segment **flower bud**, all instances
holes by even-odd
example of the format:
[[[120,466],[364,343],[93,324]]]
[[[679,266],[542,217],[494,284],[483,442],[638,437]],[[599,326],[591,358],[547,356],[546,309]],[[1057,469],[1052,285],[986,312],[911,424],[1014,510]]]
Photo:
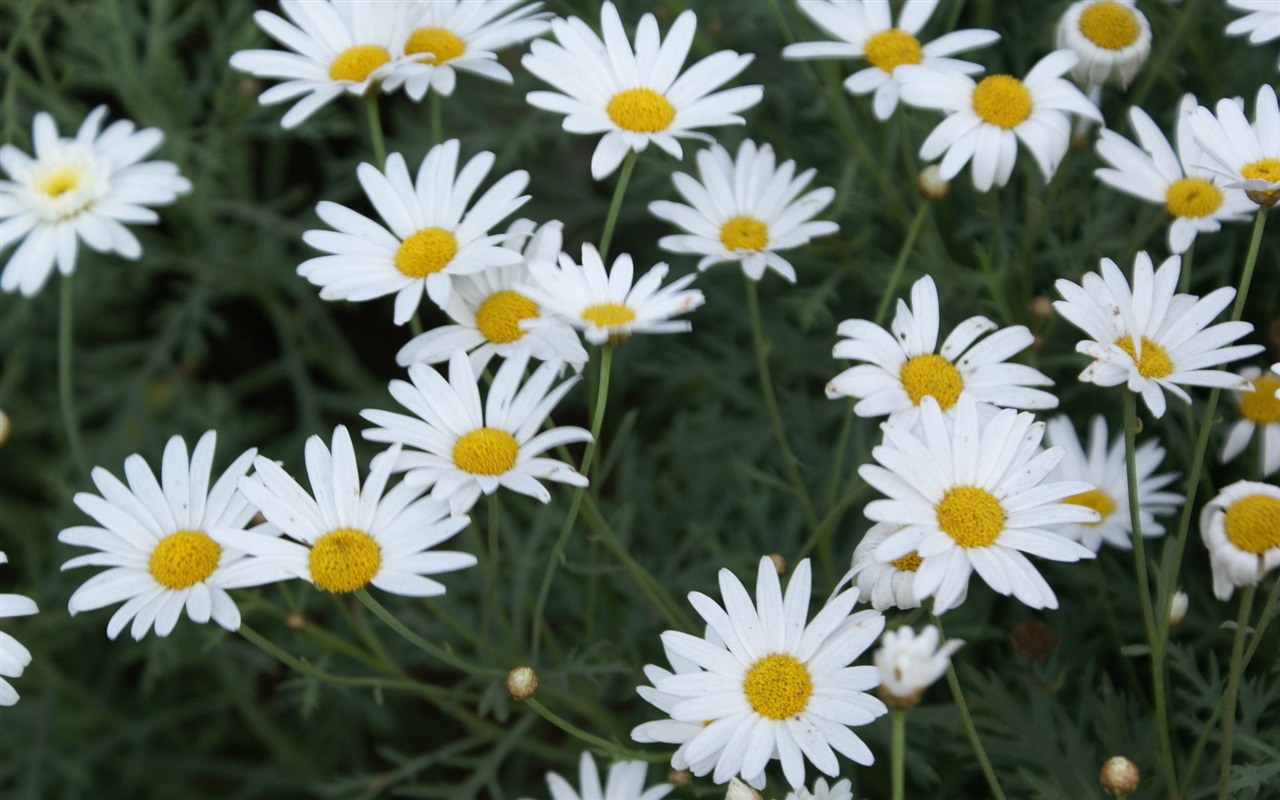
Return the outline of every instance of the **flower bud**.
[[[1137,766],[1130,760],[1123,756],[1113,756],[1106,761],[1100,770],[1099,781],[1105,793],[1112,796],[1122,797],[1132,793],[1138,788],[1140,781],[1140,774]]]
[[[3,410],[0,410],[0,445],[5,444],[10,436],[11,428],[10,420]]]
[[[772,562],[778,574],[781,574],[785,573],[788,565],[784,557],[777,553],[772,553],[767,556]]]
[[[1171,598],[1170,602],[1169,617],[1170,625],[1175,627],[1179,625],[1184,618],[1188,608],[1189,599],[1187,594],[1179,588]]]
[[[730,781],[726,795],[724,800],[762,800],[761,794],[741,780],[736,777]]]
[[[295,612],[287,615],[285,619],[286,626],[292,631],[299,632],[303,630],[307,627],[307,620],[303,615]]]
[[[521,665],[510,670],[505,680],[505,686],[511,697],[521,702],[532,698],[538,690],[539,682],[537,674],[532,667]]]
[[[1030,620],[1015,624],[1011,630],[1011,644],[1015,653],[1030,663],[1043,662],[1058,647],[1060,639],[1047,624],[1039,620]]]
[[[693,780],[693,775],[688,769],[672,769],[668,775],[668,783],[677,788],[682,788],[690,786]]]
[[[938,202],[944,199],[949,191],[950,183],[941,177],[941,172],[938,164],[930,164],[923,168],[918,176],[916,184],[917,190],[924,199],[930,202]]]

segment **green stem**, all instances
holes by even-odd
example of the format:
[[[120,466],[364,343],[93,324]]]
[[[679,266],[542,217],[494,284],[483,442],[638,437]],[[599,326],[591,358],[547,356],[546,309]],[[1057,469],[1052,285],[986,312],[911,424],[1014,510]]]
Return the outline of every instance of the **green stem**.
[[[290,668],[299,673],[318,681],[334,685],[361,688],[400,690],[421,694],[425,696],[437,698],[448,693],[444,690],[420,683],[411,679],[390,679],[360,676],[345,676],[328,673],[316,668],[304,659],[293,656],[242,622],[238,632],[248,641]]]
[[[1178,293],[1187,293],[1190,288],[1190,284],[1194,254],[1194,239],[1191,244],[1182,256],[1178,288]]]
[[[414,315],[409,319],[411,334],[415,337],[423,333],[424,329],[419,312],[415,310]]]
[[[378,91],[371,91],[366,97],[367,120],[370,133],[370,139],[376,166],[380,170],[385,169],[387,153],[380,116],[378,104]]]
[[[1226,693],[1226,708],[1222,718],[1223,732],[1222,755],[1218,787],[1218,800],[1225,800],[1229,797],[1230,771],[1233,758],[1233,736],[1239,681],[1243,671],[1242,660],[1245,637],[1256,591],[1256,584],[1243,588],[1240,600],[1240,606],[1233,643]]]
[[[953,661],[949,659],[947,669],[947,679],[954,701],[961,716],[968,738],[991,790],[996,800],[1007,800],[994,770],[984,748],[964,697]],[[933,622],[939,629],[939,634],[943,633],[941,620],[934,614]]]
[[[404,639],[430,655],[468,675],[478,675],[496,677],[505,675],[505,671],[489,668],[483,668],[468,662],[449,651],[430,642],[412,631],[371,595],[365,587],[355,591],[357,598],[372,612]]]
[[[59,329],[59,362],[58,367],[59,395],[65,431],[72,456],[79,473],[87,473],[89,469],[81,440],[74,402],[72,362],[73,344],[73,298],[72,275],[64,275],[61,279],[61,295]]]
[[[431,141],[433,146],[441,144],[444,140],[443,134],[442,111],[442,99],[438,91],[430,90],[428,100],[430,121]]]
[[[891,768],[892,776],[892,800],[904,800],[905,796],[905,711],[901,709],[891,709],[892,733]]]
[[[930,207],[927,202],[922,202],[912,222],[905,239],[893,266],[888,283],[877,307],[874,319],[875,324],[882,326],[891,304],[895,296],[897,285],[901,278],[907,260]]]
[[[553,725],[583,742],[600,750],[616,760],[651,760],[649,756],[625,748],[615,743],[594,735],[571,723],[550,710],[535,698],[528,698],[524,703]]]
[[[638,151],[630,150],[623,161],[620,175],[609,208],[598,249],[602,260],[607,262],[607,257],[624,196],[638,157]]]

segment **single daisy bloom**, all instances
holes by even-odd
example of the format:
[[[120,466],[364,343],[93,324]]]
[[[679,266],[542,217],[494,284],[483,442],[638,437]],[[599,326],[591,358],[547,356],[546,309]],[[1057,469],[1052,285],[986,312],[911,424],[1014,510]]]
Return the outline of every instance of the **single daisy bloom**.
[[[63,570],[84,566],[111,567],[87,580],[69,599],[68,608],[72,615],[125,601],[108,622],[107,635],[113,640],[131,620],[130,635],[138,641],[154,626],[156,636],[168,636],[184,610],[190,620],[201,625],[211,620],[229,631],[239,629],[241,615],[226,590],[252,584],[252,566],[238,547],[225,547],[212,537],[216,529],[239,529],[247,540],[272,540],[272,529],[245,531],[256,511],[237,489],[237,482],[249,469],[257,450],[250,449],[240,455],[209,488],[217,433],[210,431],[201,436],[190,456],[183,437],[172,436],[164,449],[159,481],[143,457],[134,453],[123,462],[128,485],[100,466],[91,472],[100,495],[79,492],[72,501],[102,526],[74,526],[61,531],[57,538],[65,544],[93,548],[94,552],[74,557],[62,565]]]
[[[60,137],[53,117],[42,111],[35,115],[32,128],[33,158],[10,144],[0,145],[0,167],[10,180],[0,181],[0,252],[21,241],[0,274],[0,290],[34,296],[43,286],[56,266],[65,277],[74,271],[80,239],[96,252],[111,253],[136,261],[143,251],[137,238],[123,224],[155,224],[160,218],[149,206],[169,205],[192,188],[190,182],[179,174],[177,165],[166,161],[143,161],[163,144],[164,134],[155,128],[137,130],[131,121],[119,120],[100,131],[107,109],[99,105],[85,118],[75,137]]]
[[[1091,338],[1076,344],[1076,350],[1094,359],[1082,372],[1078,379],[1104,386],[1127,384],[1129,390],[1140,393],[1155,417],[1162,417],[1166,410],[1165,390],[1190,403],[1182,385],[1245,389],[1249,382],[1226,371],[1210,368],[1262,352],[1261,345],[1227,345],[1254,330],[1252,324],[1238,320],[1205,327],[1232,302],[1236,289],[1225,286],[1201,298],[1176,292],[1181,259],[1172,255],[1155,271],[1150,256],[1143,250],[1135,258],[1133,287],[1111,259],[1102,258],[1100,273],[1085,273],[1081,286],[1061,278],[1054,284],[1064,299],[1053,303],[1059,313]]]
[[[1057,29],[1056,47],[1074,52],[1080,60],[1071,70],[1073,79],[1078,83],[1089,86],[1100,86],[1113,74],[1117,76],[1122,86],[1127,87],[1150,54],[1152,34],[1147,18],[1135,7],[1135,0],[1080,0],[1068,7],[1060,19]]]
[[[592,756],[584,750],[579,761],[579,790],[575,790],[567,780],[557,773],[549,771],[545,776],[553,800],[661,800],[675,788],[664,782],[645,789],[648,764],[642,761],[617,762],[610,766],[602,789],[599,772]]]
[[[794,284],[797,276],[791,264],[775,252],[807,244],[812,238],[837,232],[836,222],[811,220],[835,198],[834,188],[819,188],[800,196],[817,171],[811,168],[796,176],[796,163],[790,159],[778,166],[772,147],[747,140],[742,143],[735,161],[720,144],[696,154],[701,182],[683,172],[672,175],[677,190],[690,205],[664,201],[650,202],[649,212],[684,229],[687,234],[664,236],[658,246],[671,252],[701,255],[698,270],[726,261],[738,261],[749,278],[759,281],[768,266]]]
[[[920,158],[932,162],[942,156],[940,167],[942,179],[951,180],[972,159],[971,175],[975,188],[984,192],[995,186],[1005,186],[1013,172],[1019,140],[1032,154],[1047,181],[1051,179],[1068,149],[1071,131],[1070,112],[1102,124],[1102,115],[1079,89],[1060,77],[1078,63],[1078,57],[1069,50],[1058,50],[1042,58],[1022,80],[1009,75],[990,75],[977,82],[966,75],[932,70],[922,66],[904,65],[898,69],[903,99],[907,104],[946,111],[948,115],[928,136],[920,149]]]
[[[579,379],[577,375],[551,388],[561,366],[557,363],[543,363],[521,384],[530,357],[526,351],[512,353],[496,371],[483,408],[476,376],[465,353],[458,351],[449,360],[448,379],[431,367],[416,363],[408,368],[411,383],[394,379],[388,386],[393,397],[416,416],[371,409],[363,410],[360,415],[376,426],[361,433],[366,440],[404,445],[404,450],[388,451],[377,458],[395,472],[406,472],[406,483],[431,490],[433,499],[447,502],[455,515],[467,512],[483,494],[492,494],[501,486],[548,504],[551,495],[539,478],[585,487],[588,480],[569,465],[541,454],[563,444],[591,441],[591,434],[583,428],[563,426],[541,431],[542,425],[559,401]]]
[[[875,610],[880,611],[890,608],[907,610],[919,607],[923,599],[916,597],[913,586],[915,575],[922,561],[918,553],[912,552],[891,561],[883,562],[876,558],[876,552],[879,546],[902,526],[883,523],[872,525],[854,550],[850,569],[836,588],[841,588],[849,580],[859,589],[859,599],[870,603]]]
[[[7,632],[0,631],[0,706],[12,706],[18,701],[19,695],[6,678],[19,678],[31,661],[31,652]],[[35,614],[38,610],[35,602],[23,595],[0,593],[0,619]],[[7,563],[7,556],[0,550],[0,564]]]
[[[874,93],[873,110],[878,119],[887,120],[897,108],[900,92],[897,69],[904,65],[917,65],[943,72],[974,74],[982,71],[982,66],[949,56],[989,45],[1001,38],[995,31],[980,29],[954,31],[926,43],[918,36],[939,4],[938,0],[909,0],[902,5],[896,25],[892,19],[890,5],[882,0],[798,0],[799,9],[817,26],[840,41],[805,42],[789,45],[782,50],[783,58],[795,60],[863,58],[871,65],[847,77],[844,83],[846,90],[855,95]]]
[[[738,113],[759,103],[764,89],[757,85],[714,91],[743,71],[754,57],[723,50],[704,58],[680,74],[697,28],[695,14],[687,9],[677,17],[665,39],[661,39],[654,14],[644,14],[637,28],[633,51],[614,4],[606,1],[600,9],[603,40],[580,18],[556,19],[550,24],[558,43],[536,39],[521,62],[528,71],[561,92],[533,91],[526,98],[535,107],[566,115],[563,128],[571,133],[588,134],[604,133],[592,156],[592,175],[597,181],[611,175],[629,151],[642,152],[651,142],[677,159],[683,158],[679,138],[711,138],[692,129],[745,123]]]
[[[1191,123],[1195,138],[1209,157],[1205,162],[1231,179],[1227,185],[1244,189],[1251,200],[1262,206],[1274,205],[1280,198],[1280,108],[1274,87],[1264,83],[1256,95],[1254,123],[1250,124],[1239,101],[1229,98],[1220,100],[1216,107],[1216,115],[1201,105],[1191,114]]]
[[[411,320],[424,293],[443,309],[451,298],[452,279],[489,268],[520,263],[523,259],[519,248],[504,246],[505,234],[489,234],[489,229],[521,207],[530,197],[520,194],[528,184],[528,173],[521,169],[505,175],[472,204],[471,199],[496,160],[488,151],[476,155],[458,172],[459,140],[453,139],[431,148],[421,164],[415,180],[411,180],[403,155],[393,152],[387,159],[385,173],[367,162],[358,165],[358,179],[384,225],[334,202],[322,201],[315,208],[320,218],[334,229],[305,231],[302,239],[309,245],[330,255],[309,259],[297,267],[298,274],[320,287],[323,300],[363,301],[395,293],[394,321],[398,326]]]
[[[1234,20],[1227,25],[1225,33],[1230,36],[1249,34],[1249,42],[1255,45],[1263,43],[1280,37],[1280,5],[1273,0],[1226,0],[1226,5],[1236,10],[1250,12],[1245,16]],[[1276,65],[1280,68],[1280,62]]]
[[[636,333],[647,334],[688,332],[692,324],[685,320],[671,320],[673,316],[691,311],[702,305],[705,299],[700,289],[685,289],[695,278],[694,274],[683,276],[665,286],[660,285],[668,270],[668,264],[658,263],[634,283],[633,259],[627,254],[619,254],[608,272],[598,251],[592,244],[583,244],[581,267],[565,252],[560,255],[558,264],[547,262],[529,262],[528,267],[533,279],[531,283],[518,285],[517,289],[543,308],[560,315],[583,332],[588,342],[598,345],[618,342]]]
[[[1030,413],[1002,410],[983,426],[973,401],[961,400],[953,416],[947,417],[931,397],[922,404],[920,435],[884,424],[885,440],[871,452],[877,464],[862,465],[858,475],[888,498],[870,502],[863,511],[870,520],[901,525],[877,550],[877,558],[887,562],[915,552],[922,558],[912,585],[918,597],[934,596],[934,613],[943,613],[959,604],[973,570],[998,594],[1011,595],[1032,608],[1058,608],[1054,592],[1024,554],[1065,562],[1095,557],[1092,551],[1050,531],[1062,524],[1098,521],[1097,511],[1063,501],[1094,488],[1082,481],[1044,482],[1065,454],[1061,448],[1039,449],[1045,426]]]
[[[951,410],[962,397],[993,406],[1033,410],[1053,409],[1059,402],[1054,395],[1030,386],[1052,386],[1052,380],[1034,368],[1006,361],[1032,344],[1034,337],[1024,325],[1001,329],[989,318],[976,316],[963,320],[937,348],[940,319],[938,293],[932,277],[924,276],[912,286],[910,306],[900,298],[890,332],[867,320],[846,320],[837,327],[838,335],[848,338],[835,344],[833,357],[866,362],[846,369],[826,384],[828,398],[851,397],[860,399],[853,409],[861,417],[889,416],[889,424],[913,427],[918,423],[920,404],[931,396],[944,411]],[[986,333],[992,334],[974,345]]]
[[[1262,474],[1265,478],[1280,468],[1280,377],[1270,373],[1264,373],[1258,367],[1248,367],[1240,372],[1240,377],[1249,382],[1251,389],[1236,390],[1234,394],[1241,417],[1230,429],[1220,458],[1224,463],[1235,459],[1243,452],[1256,433],[1262,437]]]
[[[718,642],[676,631],[661,634],[666,649],[700,666],[701,672],[679,672],[657,681],[656,690],[682,698],[670,711],[673,720],[702,724],[704,728],[686,743],[685,757],[692,764],[719,752],[712,779],[720,785],[735,776],[757,776],[773,758],[779,760],[788,783],[795,789],[804,785],[806,759],[827,776],[839,776],[838,752],[864,767],[875,762],[872,752],[849,728],[867,724],[888,711],[884,704],[867,692],[879,683],[875,667],[849,665],[873,643],[884,627],[884,616],[872,610],[851,614],[858,592],[852,588],[832,597],[807,625],[812,573],[807,559],[796,566],[783,596],[774,562],[766,556],[759,563],[754,604],[740,581],[726,569],[720,570],[719,581],[724,607],[700,592],[689,593],[690,602],[718,637]]]
[[[940,632],[935,626],[928,625],[917,635],[910,625],[885,632],[881,639],[881,645],[874,655],[874,662],[880,673],[879,695],[890,707],[904,709],[916,706],[925,690],[946,673],[952,655],[964,644],[963,640],[951,639],[939,648]]]
[[[531,221],[521,219],[511,225],[501,246],[518,252],[523,249],[523,261],[517,264],[489,268],[454,280],[450,298],[444,308],[455,324],[441,326],[414,337],[397,353],[397,361],[402,367],[419,362],[429,364],[446,362],[457,349],[469,352],[473,371],[480,375],[494,355],[506,358],[518,350],[527,350],[533,359],[568,363],[578,372],[589,358],[574,328],[560,316],[544,314],[537,303],[520,293],[515,287],[530,280],[526,264],[531,261],[554,262],[560,253],[563,224],[555,220],[538,227]]]
[[[1201,536],[1210,554],[1215,595],[1221,600],[1229,600],[1235,588],[1258,584],[1267,572],[1280,565],[1280,487],[1258,482],[1240,481],[1226,487],[1203,508],[1200,519]]]
[[[249,553],[255,566],[254,585],[300,578],[331,594],[346,594],[371,585],[384,591],[410,597],[431,597],[445,594],[445,585],[426,576],[461,570],[475,565],[478,559],[469,553],[430,549],[454,536],[470,523],[467,516],[450,516],[446,505],[422,496],[422,488],[403,482],[386,492],[397,447],[391,448],[390,457],[373,465],[362,489],[351,436],[343,425],[334,429],[331,451],[319,436],[309,436],[304,449],[311,494],[271,459],[257,457],[254,476],[240,479],[239,489],[266,519],[289,537],[263,536],[224,528],[212,533],[220,544]]]
[[[785,800],[853,800],[852,785],[849,779],[841,780],[829,786],[825,778],[819,778],[814,781],[812,792],[803,787],[797,788],[786,796]]]

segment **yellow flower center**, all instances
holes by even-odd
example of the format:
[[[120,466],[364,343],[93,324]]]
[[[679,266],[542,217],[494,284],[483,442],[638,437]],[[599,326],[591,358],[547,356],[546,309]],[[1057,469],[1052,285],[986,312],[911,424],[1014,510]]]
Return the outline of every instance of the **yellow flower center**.
[[[906,571],[913,572],[917,571],[923,560],[915,550],[911,552],[895,560],[888,562],[890,565],[901,571]]]
[[[1108,494],[1099,489],[1095,489],[1065,498],[1063,502],[1081,506],[1095,510],[1101,519],[1097,522],[1078,523],[1092,527],[1098,525],[1115,511],[1116,503]]]
[[[975,86],[972,97],[972,105],[975,113],[984,121],[1007,130],[1016,127],[1029,117],[1033,106],[1030,92],[1021,81],[1008,75],[994,75],[985,78]]]
[[[1259,179],[1271,182],[1280,181],[1280,158],[1270,157],[1243,165],[1240,170],[1240,174],[1247,179]]]
[[[1280,422],[1280,399],[1275,395],[1280,386],[1280,379],[1269,374],[1265,374],[1253,381],[1254,392],[1244,392],[1239,395],[1241,415],[1257,425],[1266,425]]]
[[[876,33],[867,40],[864,47],[864,55],[871,64],[887,73],[892,73],[897,66],[904,64],[920,64],[922,60],[922,48],[918,38],[903,30],[895,28]]]
[[[535,302],[512,290],[503,290],[492,294],[482,302],[476,312],[477,329],[492,343],[509,343],[519,339],[526,333],[520,328],[519,321],[538,316],[539,308]]]
[[[378,542],[366,532],[351,528],[338,528],[325,534],[317,540],[310,551],[308,566],[314,584],[322,590],[336,594],[348,593],[364,587],[377,575],[381,564],[382,556]]]
[[[451,31],[445,28],[429,26],[417,29],[408,38],[405,45],[405,55],[421,53],[428,54],[418,60],[423,63],[437,65],[462,55],[466,48],[465,42]]]
[[[1146,337],[1141,337],[1141,359],[1136,356],[1132,338],[1126,336],[1116,341],[1116,345],[1128,355],[1138,367],[1139,374],[1145,378],[1162,378],[1168,376],[1173,370],[1173,365],[1167,353],[1163,347]]]
[[[737,216],[730,219],[723,224],[720,233],[720,239],[725,248],[731,251],[743,250],[758,251],[764,248],[769,240],[769,233],[768,226],[763,222],[753,217],[747,216]]]
[[[206,580],[216,570],[222,551],[221,547],[202,531],[178,530],[160,540],[153,549],[149,561],[149,570],[153,578],[164,587],[175,590],[184,589]]]
[[[903,387],[913,404],[918,405],[925,396],[933,396],[943,411],[951,408],[957,401],[963,388],[963,382],[958,371],[953,364],[938,354],[924,354],[910,359],[901,368],[900,377]]]
[[[614,123],[625,130],[641,133],[653,133],[666,130],[674,119],[676,112],[670,102],[661,94],[649,88],[636,88],[620,92],[611,99],[606,108],[607,114]]]
[[[935,508],[939,528],[962,547],[983,547],[991,545],[1003,530],[1005,514],[997,498],[985,490],[970,486],[961,486],[949,489]]]
[[[1239,549],[1259,556],[1272,548],[1280,547],[1280,501],[1268,495],[1257,494],[1244,497],[1232,503],[1225,513],[1224,522],[1225,535],[1230,542]]]
[[[346,49],[336,56],[329,68],[330,80],[360,82],[365,81],[372,72],[390,61],[390,55],[386,49],[377,45],[358,45]]]
[[[1180,179],[1169,185],[1166,191],[1166,208],[1169,214],[1176,217],[1200,218],[1210,216],[1222,206],[1223,196],[1221,190],[1210,182],[1202,178],[1189,177]]]
[[[755,711],[765,717],[775,720],[787,719],[804,710],[813,690],[812,680],[806,666],[790,654],[773,654],[757,660],[751,667],[744,680],[743,687],[748,700]]]
[[[581,312],[581,318],[602,328],[609,328],[624,325],[636,319],[635,311],[623,303],[607,302],[589,306]]]
[[[481,427],[460,437],[454,445],[452,454],[455,465],[460,469],[472,474],[494,476],[504,474],[514,467],[519,449],[518,441],[507,431],[489,427]]]
[[[52,198],[57,198],[64,194],[77,188],[83,175],[80,169],[71,165],[60,165],[44,173],[36,182],[36,187],[38,191]]]
[[[1101,48],[1111,50],[1120,50],[1133,44],[1138,38],[1140,31],[1140,25],[1133,10],[1121,3],[1108,1],[1097,3],[1084,10],[1079,21],[1079,32],[1091,42]]]
[[[438,227],[431,227],[416,232],[403,241],[397,251],[395,258],[395,266],[403,274],[411,278],[419,279],[438,272],[445,268],[456,254],[458,250],[457,240],[452,233]]]

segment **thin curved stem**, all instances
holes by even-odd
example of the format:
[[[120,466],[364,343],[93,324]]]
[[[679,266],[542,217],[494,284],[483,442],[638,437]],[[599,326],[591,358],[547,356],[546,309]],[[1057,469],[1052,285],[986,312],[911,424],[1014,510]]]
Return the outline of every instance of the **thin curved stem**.
[[[993,767],[986,753],[964,697],[954,665],[954,660],[949,660],[947,668],[947,681],[971,745],[990,788],[996,800],[1007,800]],[[933,621],[939,632],[945,637],[940,619],[934,614]]]
[[[377,91],[371,91],[366,97],[367,122],[369,127],[371,144],[376,165],[380,170],[385,169],[387,153],[379,111]]]
[[[641,760],[648,761],[655,760],[652,756],[625,748],[615,743],[594,735],[571,723],[550,710],[535,698],[529,698],[523,702],[556,727],[585,743],[600,750],[616,760]]]
[[[1242,659],[1244,647],[1244,640],[1257,587],[1251,584],[1242,590],[1240,601],[1240,608],[1236,623],[1225,700],[1226,707],[1222,719],[1223,731],[1222,754],[1218,785],[1218,800],[1225,800],[1229,797],[1230,777],[1230,770],[1233,758],[1233,735],[1239,682],[1243,669]]]
[[[905,796],[905,711],[901,709],[891,709],[892,733],[891,768],[892,778],[892,800],[904,800]]]
[[[59,334],[59,361],[58,365],[59,395],[64,426],[70,450],[77,469],[81,473],[86,473],[89,469],[82,444],[74,401],[72,364],[73,344],[73,302],[72,275],[64,275],[61,279]]]
[[[893,267],[887,284],[877,307],[874,319],[875,325],[882,326],[890,307],[907,261],[930,207],[929,203],[922,202],[909,228]]]
[[[481,667],[470,663],[448,650],[432,643],[412,631],[393,614],[376,600],[364,587],[355,591],[356,597],[371,611],[403,638],[423,651],[443,662],[469,675],[484,675],[494,677],[505,675],[502,670]]]
[[[441,144],[444,140],[443,131],[442,108],[442,99],[438,91],[430,90],[428,100],[430,121],[431,139],[433,146]]]
[[[611,202],[605,222],[598,249],[602,260],[607,262],[607,257],[624,196],[637,160],[639,155],[638,151],[630,150],[624,159],[618,181]]]

